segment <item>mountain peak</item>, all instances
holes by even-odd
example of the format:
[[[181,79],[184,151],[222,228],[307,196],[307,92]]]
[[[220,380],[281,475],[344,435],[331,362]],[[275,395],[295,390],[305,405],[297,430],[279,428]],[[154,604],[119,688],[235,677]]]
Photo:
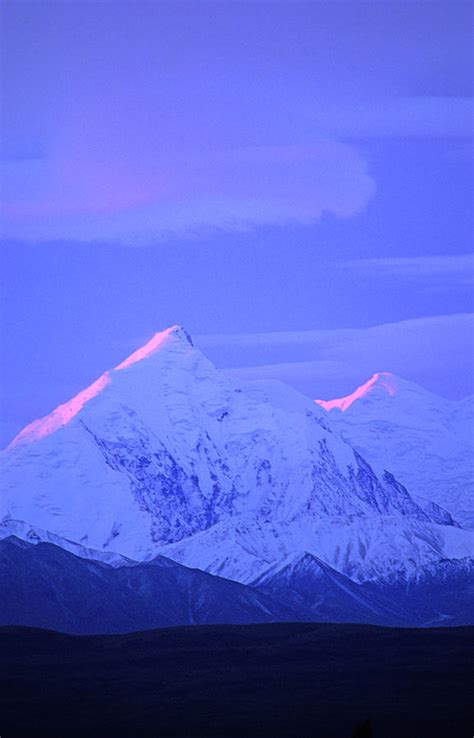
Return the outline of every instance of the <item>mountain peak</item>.
[[[83,408],[87,403],[100,394],[110,385],[116,372],[119,372],[150,357],[166,346],[182,346],[186,348],[194,346],[191,337],[183,327],[178,325],[174,325],[164,331],[158,332],[147,342],[110,371],[104,372],[97,380],[66,402],[58,406],[47,416],[35,420],[20,431],[11,442],[7,448],[12,448],[24,443],[35,441],[50,435],[70,422]]]
[[[335,409],[344,412],[356,401],[369,396],[375,393],[391,396],[396,396],[399,386],[399,380],[397,376],[390,372],[377,372],[365,383],[357,387],[355,391],[346,396],[330,400],[324,400],[318,399],[314,401],[328,411]]]
[[[179,325],[174,325],[163,331],[155,333],[151,339],[141,347],[131,354],[125,360],[115,367],[116,370],[121,370],[127,368],[132,365],[147,358],[155,353],[165,345],[171,341],[176,340],[192,346],[194,345],[191,337],[185,329]]]

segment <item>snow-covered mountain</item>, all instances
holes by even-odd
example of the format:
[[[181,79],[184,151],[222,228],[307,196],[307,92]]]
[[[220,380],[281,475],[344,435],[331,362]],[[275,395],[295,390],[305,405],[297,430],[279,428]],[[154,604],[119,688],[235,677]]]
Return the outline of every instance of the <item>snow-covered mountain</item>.
[[[123,566],[136,565],[137,562],[124,556],[112,551],[91,549],[76,542],[57,535],[46,530],[28,524],[24,521],[20,521],[9,518],[4,518],[0,523],[0,543],[6,539],[14,539],[18,541],[23,541],[31,546],[34,546],[40,543],[48,543],[67,551],[80,558],[88,560],[99,561],[115,568]]]
[[[472,625],[474,621],[474,558],[468,557],[462,559],[447,559],[423,566],[418,569],[415,576],[407,580],[403,575],[393,574],[384,579],[360,584],[362,593],[368,598],[378,601],[393,603],[407,617],[409,625],[422,625],[423,627]]]
[[[271,566],[253,582],[253,586],[274,597],[291,605],[295,608],[310,613],[312,620],[336,622],[369,622],[388,625],[410,624],[411,620],[409,613],[398,607],[397,603],[379,595],[376,588],[372,591],[366,592],[363,586],[342,575],[312,555],[305,553],[289,557]]]
[[[66,539],[65,548],[86,558],[107,556],[107,562],[116,565],[116,555],[145,562],[160,554],[185,565],[248,584],[258,580],[269,568],[288,558],[309,555],[356,582],[372,581],[392,575],[413,578],[420,567],[446,559],[455,560],[473,556],[474,533],[459,528],[447,512],[429,500],[416,498],[393,474],[389,464],[368,462],[343,439],[325,409],[281,383],[255,382],[240,386],[213,367],[182,328],[176,326],[161,333],[74,398],[23,430],[2,455],[0,515],[4,528],[27,540],[31,537],[61,545],[61,539]]]
[[[407,487],[420,504],[420,497],[432,501],[448,510],[452,516],[466,527],[474,527],[474,397],[459,401],[452,401],[442,398],[388,372],[373,374],[370,380],[346,397],[328,401],[316,400],[317,404],[327,410],[330,420],[340,431],[343,437],[376,468],[388,468],[401,483]]]
[[[52,629],[70,633],[117,633],[163,627],[212,623],[257,623],[283,621],[358,622],[392,626],[469,625],[473,620],[472,604],[474,593],[474,559],[444,560],[417,569],[415,577],[407,578],[403,573],[393,573],[384,578],[358,584],[308,553],[292,555],[272,565],[249,585],[188,568],[162,556],[140,563],[118,556],[110,563],[104,561],[105,554],[77,546],[74,555],[69,549],[71,542],[42,542],[29,530],[30,541],[11,535],[3,537],[0,544],[0,625],[23,625]]]
[[[450,526],[430,523],[401,515],[354,516],[353,518],[322,516],[317,520],[305,520],[304,514],[293,520],[275,522],[267,518],[253,515],[243,515],[227,520],[189,538],[162,548],[161,553],[187,566],[202,568],[212,573],[249,584],[255,581],[273,564],[289,556],[307,552],[356,582],[382,579],[395,572],[406,579],[414,577],[420,566],[446,559],[459,559],[472,556],[474,551],[474,532]]]

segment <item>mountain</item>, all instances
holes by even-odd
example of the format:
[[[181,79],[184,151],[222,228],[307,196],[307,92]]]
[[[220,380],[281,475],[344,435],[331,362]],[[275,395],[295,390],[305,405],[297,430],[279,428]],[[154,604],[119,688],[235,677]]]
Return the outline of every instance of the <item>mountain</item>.
[[[229,519],[187,539],[162,547],[161,553],[187,566],[201,568],[212,573],[246,583],[253,583],[273,564],[281,561],[288,556],[309,553],[356,582],[382,579],[395,572],[408,579],[415,576],[420,566],[445,559],[460,559],[474,555],[474,532],[452,526],[429,523],[401,515],[386,515],[356,516],[352,518],[321,516],[319,520],[305,520],[304,515],[293,519],[277,521],[250,514]]]
[[[303,613],[309,613],[312,620],[320,622],[341,622],[366,623],[390,626],[417,626],[430,627],[471,625],[474,620],[474,558],[447,559],[418,568],[414,575],[408,577],[405,572],[399,572],[359,584],[339,573],[308,553],[287,558],[270,567],[259,577],[252,582],[252,586]]]
[[[385,579],[365,583],[360,587],[366,597],[382,598],[386,601],[396,603],[402,612],[409,613],[409,621],[411,625],[416,624],[428,627],[472,625],[474,621],[474,557],[467,557],[463,559],[444,560],[421,567],[411,579],[400,573],[391,575]]]
[[[345,441],[325,409],[279,382],[238,384],[216,369],[198,350],[185,330],[176,326],[159,334],[68,402],[24,429],[1,456],[0,520],[7,526],[16,525],[20,535],[56,536],[89,549],[146,562],[160,554],[185,565],[248,584],[284,558],[308,553],[357,583],[397,573],[413,577],[420,566],[473,555],[474,533],[459,528],[449,513],[427,500],[416,499],[385,464],[378,468]]]
[[[73,633],[116,633],[179,625],[215,623],[260,623],[303,619],[297,611],[274,601],[272,597],[249,587],[182,566],[163,557],[157,557],[146,564],[137,564],[113,567],[102,562],[80,558],[51,543],[30,544],[12,536],[0,541],[0,590],[1,596],[0,625],[26,625]]]
[[[296,621],[365,623],[389,626],[446,626],[471,624],[473,620],[474,559],[446,560],[422,567],[409,579],[401,572],[360,584],[341,574],[310,554],[292,555],[268,568],[248,586],[184,566],[162,556],[143,563],[124,560],[111,565],[91,557],[89,550],[78,547],[78,554],[73,554],[54,543],[30,543],[11,535],[0,540],[0,626],[23,625],[79,634],[96,633],[120,633],[183,625],[223,623],[233,624]]]
[[[422,506],[421,498],[436,503],[444,508],[465,527],[474,527],[474,397],[459,401],[452,401],[442,398],[388,372],[373,374],[370,380],[346,397],[328,401],[316,400],[317,404],[326,410],[332,424],[339,429],[343,437],[377,469],[389,469],[401,483],[407,487]]]
[[[271,566],[253,582],[253,586],[274,597],[305,612],[311,613],[311,620],[326,622],[337,622],[370,623],[384,625],[407,625],[412,621],[408,609],[405,611],[398,606],[396,600],[382,597],[375,583],[371,590],[366,592],[363,586],[342,575],[309,553],[289,557]]]
[[[112,551],[99,551],[91,549],[76,542],[62,537],[45,530],[21,521],[6,518],[0,522],[0,542],[7,538],[15,539],[18,541],[23,541],[31,545],[35,545],[41,543],[48,543],[65,550],[80,558],[95,561],[99,561],[113,567],[132,565],[136,565],[137,562]]]

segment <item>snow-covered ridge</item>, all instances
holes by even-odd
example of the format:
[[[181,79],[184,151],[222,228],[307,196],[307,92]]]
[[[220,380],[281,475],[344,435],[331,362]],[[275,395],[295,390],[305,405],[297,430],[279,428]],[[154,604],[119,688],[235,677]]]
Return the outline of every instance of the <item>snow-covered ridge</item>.
[[[164,331],[156,333],[146,344],[134,352],[126,359],[111,370],[104,373],[90,385],[68,401],[60,405],[45,417],[36,420],[21,430],[8,446],[12,448],[24,442],[33,442],[49,435],[68,423],[82,410],[85,405],[98,395],[115,379],[116,373],[125,369],[138,362],[149,358],[172,341],[184,341],[192,345],[192,341],[189,335],[182,327],[175,325]]]
[[[315,401],[327,411],[333,425],[338,428],[344,439],[357,449],[374,467],[383,466],[393,472],[398,480],[414,493],[445,508],[465,526],[474,527],[474,398],[457,401],[451,401],[429,392],[412,382],[386,374],[375,376],[346,399],[329,401]]]
[[[351,394],[343,397],[330,400],[324,400],[318,399],[314,402],[328,411],[335,409],[345,412],[353,403],[376,393],[385,392],[390,396],[396,395],[398,386],[398,381],[396,376],[389,372],[377,372],[365,383],[356,388]]]
[[[100,551],[83,546],[75,542],[54,534],[49,531],[33,526],[23,521],[4,518],[0,523],[0,541],[10,538],[18,539],[32,545],[36,545],[40,543],[49,543],[59,547],[71,553],[80,558],[88,560],[97,560],[115,568],[125,566],[134,566],[137,562],[112,551]]]
[[[18,520],[87,549],[111,553],[142,561],[161,554],[182,563],[246,583],[283,558],[306,552],[359,583],[395,572],[413,573],[417,567],[446,558],[467,557],[473,551],[473,535],[456,527],[453,517],[432,503],[430,495],[404,485],[383,457],[369,463],[360,449],[354,450],[343,438],[332,414],[280,382],[237,384],[217,369],[200,353],[184,330],[176,326],[159,334],[110,371],[85,391],[23,431],[1,457],[0,519]],[[350,416],[360,400],[338,415]]]

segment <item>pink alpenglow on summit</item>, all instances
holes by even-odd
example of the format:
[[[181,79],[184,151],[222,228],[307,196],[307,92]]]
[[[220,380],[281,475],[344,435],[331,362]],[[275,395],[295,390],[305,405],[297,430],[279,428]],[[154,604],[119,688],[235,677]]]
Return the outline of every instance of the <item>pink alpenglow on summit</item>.
[[[86,404],[101,393],[112,382],[114,373],[125,369],[132,365],[150,357],[171,339],[183,337],[190,341],[188,334],[182,327],[176,325],[161,332],[156,333],[149,341],[113,369],[104,373],[95,381],[68,401],[55,408],[49,415],[35,420],[20,431],[7,447],[11,449],[22,444],[38,441],[45,437],[50,435],[70,422],[82,409]]]
[[[335,409],[344,412],[357,400],[367,397],[376,389],[381,388],[387,395],[394,396],[397,392],[397,379],[391,372],[380,372],[374,374],[366,383],[360,386],[352,393],[344,397],[330,400],[315,400],[316,403],[328,411]]]
[[[184,329],[181,326],[175,325],[165,330],[157,333],[145,344],[134,352],[126,359],[118,365],[115,369],[120,370],[128,368],[128,367],[149,357],[157,351],[173,336],[178,337],[184,336],[189,342],[189,337]]]
[[[70,400],[60,405],[56,408],[48,415],[34,421],[21,430],[8,446],[9,449],[21,444],[36,441],[53,433],[63,426],[70,422],[90,400],[102,392],[105,387],[111,382],[110,375],[107,371],[88,387],[79,393]]]

